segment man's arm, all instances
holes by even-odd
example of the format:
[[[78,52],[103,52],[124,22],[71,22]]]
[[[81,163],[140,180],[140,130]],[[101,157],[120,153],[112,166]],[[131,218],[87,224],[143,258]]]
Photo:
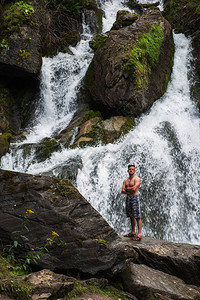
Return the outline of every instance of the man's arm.
[[[141,182],[139,177],[137,177],[136,179],[135,177],[134,184],[135,185],[127,187],[126,190],[127,194],[131,193],[132,191],[132,193],[138,190],[140,186],[140,184]]]
[[[122,192],[121,190],[122,194],[128,194],[126,190],[126,180],[124,180],[122,188]]]

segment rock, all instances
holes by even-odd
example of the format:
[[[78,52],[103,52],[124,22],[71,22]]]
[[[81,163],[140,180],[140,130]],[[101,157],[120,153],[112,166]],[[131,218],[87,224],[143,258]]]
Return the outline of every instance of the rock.
[[[117,30],[112,30],[106,33],[107,37],[101,39],[96,48],[95,54],[86,74],[85,81],[85,85],[91,98],[90,105],[102,111],[102,115],[108,117],[117,115],[130,116],[138,116],[150,108],[154,101],[162,96],[166,89],[171,72],[173,56],[173,43],[171,29],[170,25],[162,16],[158,8],[146,10],[143,15],[139,17],[137,21],[128,26],[123,27]],[[152,56],[148,54],[148,47],[155,50],[152,52],[158,54]],[[145,40],[145,34],[152,38]],[[146,43],[144,47],[143,43]]]
[[[136,252],[127,243],[123,243],[116,233],[101,216],[79,193],[72,185],[69,181],[42,176],[36,176],[14,172],[0,170],[0,221],[1,249],[7,245],[12,244],[14,240],[18,239],[23,246],[15,249],[22,258],[28,255],[34,256],[39,253],[41,257],[37,264],[33,259],[31,263],[39,268],[46,268],[53,271],[66,272],[75,274],[82,273],[93,275],[104,273],[104,277],[112,276],[122,271],[126,266],[126,260],[131,258],[134,262],[136,258]],[[29,218],[26,226],[29,230],[22,234],[28,239],[22,240],[20,232],[18,237],[14,236],[13,232],[22,230],[24,219],[25,221],[28,213]],[[38,248],[42,248],[44,251],[44,246],[49,248],[41,254]],[[48,241],[55,240],[51,246]]]
[[[188,284],[194,284],[198,286],[200,285],[200,246],[181,243],[174,243],[156,239],[144,237],[141,242],[136,242],[132,243],[133,248],[138,254],[137,263],[146,265],[150,267],[178,277],[185,281]]]
[[[42,62],[41,54],[39,50],[41,46],[37,27],[33,28],[29,26],[24,26],[19,29],[19,32],[14,32],[8,37],[6,42],[7,46],[0,51],[0,75],[2,76],[15,77],[19,77],[36,76],[39,72],[41,68]]]
[[[136,14],[130,13],[129,11],[121,10],[123,11],[118,11],[117,13],[117,17],[115,22],[112,27],[111,30],[117,30],[123,27],[128,26],[134,23],[138,18]]]
[[[73,291],[74,283],[75,279],[71,277],[60,274],[56,274],[49,270],[45,269],[35,273],[32,273],[21,278],[23,279],[21,280],[28,281],[33,285],[33,293],[31,298],[32,300],[45,299],[53,299],[51,298],[57,299],[63,297],[69,293],[72,289]]]
[[[78,146],[82,147],[90,145],[94,145],[100,143],[112,143],[120,138],[124,134],[128,133],[130,129],[132,129],[134,125],[134,118],[129,117],[117,116],[112,117],[108,119],[103,120],[101,115],[98,111],[86,110],[76,114],[66,129],[63,130],[55,139],[65,147],[70,147],[74,148]]]
[[[145,299],[149,299],[155,297],[155,299],[164,299],[168,300],[177,299],[186,299],[184,300],[193,299],[200,299],[200,287],[197,287],[190,285],[185,284],[184,281],[176,277],[160,271],[154,269],[141,264],[140,265],[131,263],[130,271],[126,271],[123,277],[123,283],[126,290],[130,293],[134,294],[137,298],[142,300]],[[161,297],[163,294],[164,298]]]

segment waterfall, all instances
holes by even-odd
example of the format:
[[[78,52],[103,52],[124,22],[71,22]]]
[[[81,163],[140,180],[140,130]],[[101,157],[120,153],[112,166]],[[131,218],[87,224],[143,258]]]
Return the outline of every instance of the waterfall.
[[[70,48],[71,54],[59,53],[55,58],[44,58],[41,79],[41,95],[38,101],[38,107],[34,124],[24,141],[11,145],[10,153],[6,154],[1,160],[1,168],[31,173],[59,176],[70,163],[77,167],[74,183],[80,192],[103,216],[118,233],[122,234],[128,231],[131,223],[125,216],[125,195],[120,194],[123,181],[128,175],[126,166],[133,161],[136,165],[136,175],[141,178],[140,196],[143,225],[142,234],[148,236],[179,242],[200,243],[200,226],[199,191],[200,165],[199,161],[200,153],[200,118],[196,107],[190,98],[190,84],[187,73],[191,70],[191,49],[190,40],[182,34],[174,34],[175,46],[175,54],[173,71],[167,91],[163,97],[154,103],[151,109],[136,120],[136,126],[117,143],[81,149],[61,149],[55,152],[43,162],[38,162],[35,157],[35,145],[45,137],[52,137],[67,126],[77,108],[77,92],[93,54],[87,45],[91,35],[86,26],[80,43],[75,47]],[[104,31],[109,30],[115,20],[117,10],[125,8],[119,0],[103,2],[102,7],[105,11],[104,22]]]

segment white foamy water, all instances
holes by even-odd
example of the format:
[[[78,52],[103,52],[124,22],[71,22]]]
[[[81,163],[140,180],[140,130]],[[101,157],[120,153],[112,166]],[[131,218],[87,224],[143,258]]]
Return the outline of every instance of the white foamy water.
[[[35,159],[35,149],[31,147],[26,148],[26,155],[21,147],[16,151],[18,144],[14,146],[12,155],[7,153],[2,159],[2,168],[26,172],[34,174],[47,174],[59,176],[64,167],[68,168],[70,162],[77,164],[78,172],[75,183],[78,189],[83,195],[105,218],[118,233],[123,233],[129,230],[129,221],[125,216],[125,196],[121,194],[122,181],[128,176],[127,165],[132,162],[136,163],[137,174],[142,180],[140,192],[144,235],[180,242],[200,243],[200,221],[199,189],[200,167],[199,159],[200,155],[200,121],[198,112],[190,97],[188,75],[188,71],[190,67],[190,41],[182,34],[174,35],[176,47],[173,72],[166,94],[154,104],[150,111],[137,120],[137,124],[132,131],[117,143],[104,146],[92,147],[71,150],[65,149],[53,153],[51,157],[45,161],[40,163]],[[43,79],[42,100],[36,123],[49,125],[49,131],[48,136],[52,136],[57,129],[56,124],[65,120],[66,124],[73,113],[73,107],[76,103],[73,83],[82,79],[82,69],[78,66],[72,77],[71,82],[62,93],[61,100],[57,103],[56,97],[57,91],[60,91],[70,71],[64,57],[60,54],[54,59],[47,59],[45,63],[55,65],[49,75],[48,71]],[[105,1],[106,13],[104,21],[104,30],[108,30],[115,19],[113,12],[121,8],[121,1]],[[29,142],[36,142],[38,135],[45,136],[47,132],[43,134],[38,130],[35,135],[29,136]],[[56,66],[58,57],[62,57],[60,61],[62,72],[57,72]],[[72,96],[67,99],[73,99],[66,104],[65,99],[69,92]],[[83,59],[88,55],[87,46],[83,52]],[[74,48],[75,56],[80,52],[79,48]],[[52,98],[52,104],[48,103],[48,98]],[[57,117],[56,108],[60,113]],[[77,64],[81,63],[78,58]],[[108,19],[112,17],[112,22]],[[78,75],[80,71],[80,79]]]

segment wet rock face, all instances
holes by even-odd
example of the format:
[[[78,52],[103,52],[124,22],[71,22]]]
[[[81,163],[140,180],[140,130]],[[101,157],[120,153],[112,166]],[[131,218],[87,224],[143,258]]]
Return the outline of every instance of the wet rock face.
[[[19,235],[19,241],[23,246],[16,251],[22,256],[27,256],[34,248],[37,254],[38,247],[43,247],[48,240],[56,237],[55,243],[49,249],[41,258],[38,263],[37,268],[44,268],[76,274],[80,273],[95,274],[104,274],[104,276],[110,276],[121,271],[125,268],[127,258],[131,258],[135,261],[136,253],[132,247],[122,243],[118,236],[115,232],[102,217],[79,193],[68,180],[60,180],[55,178],[38,176],[0,170],[0,225],[1,247],[5,246],[5,244],[13,244],[14,239],[12,233],[16,230],[21,230],[27,210],[33,211],[27,224],[29,231],[26,232],[27,241],[23,241]]]
[[[170,77],[173,55],[173,43],[170,24],[164,19],[158,8],[149,9],[135,21],[131,20],[132,24],[128,25],[122,22],[117,26],[118,30],[112,30],[107,33],[107,38],[99,43],[96,51],[85,78],[85,84],[91,96],[91,105],[98,108],[102,111],[106,111],[108,115],[115,116],[113,115],[137,116],[150,108],[154,101],[162,96],[166,89],[167,83]],[[153,49],[154,54],[147,53],[149,49]],[[119,15],[123,15],[121,11]]]

